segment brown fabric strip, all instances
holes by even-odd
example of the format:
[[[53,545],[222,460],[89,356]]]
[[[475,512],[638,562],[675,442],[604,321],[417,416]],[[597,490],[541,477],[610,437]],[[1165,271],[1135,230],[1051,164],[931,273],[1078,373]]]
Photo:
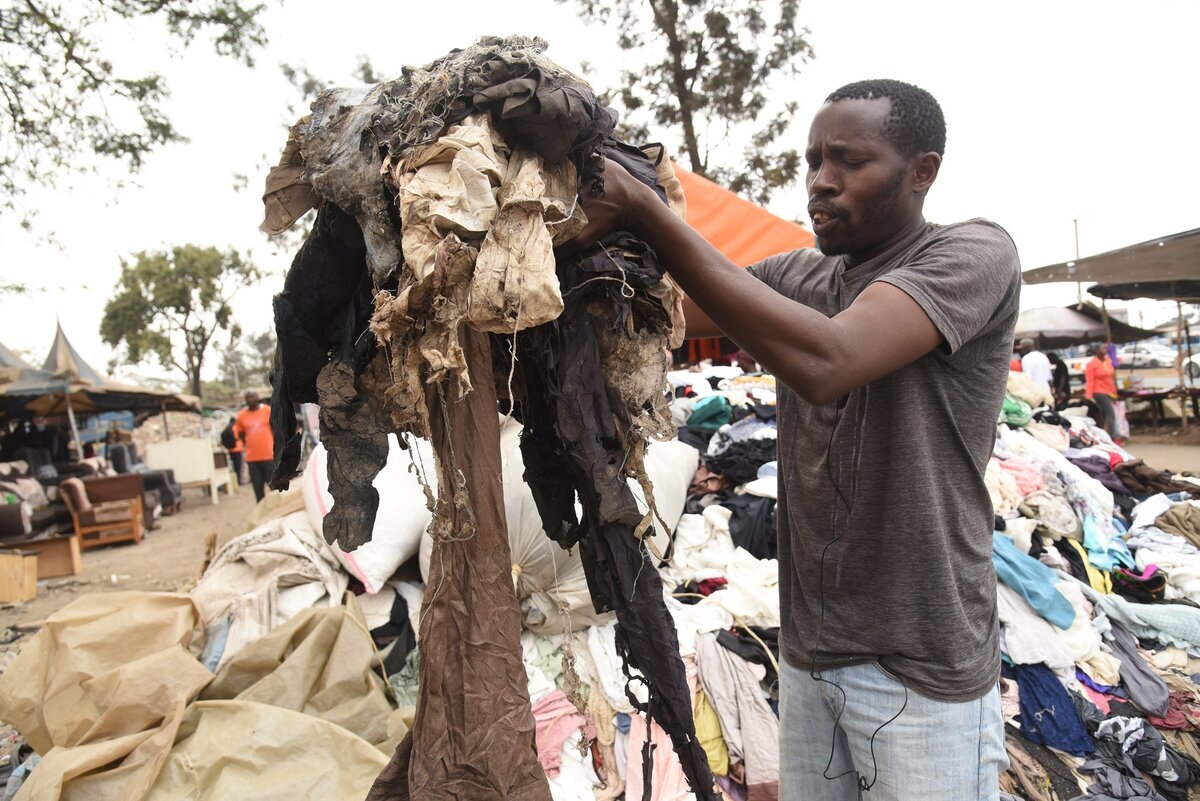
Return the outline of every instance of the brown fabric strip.
[[[460,398],[449,382],[428,388],[432,441],[438,457],[440,497],[434,533],[435,542],[420,627],[420,688],[410,753],[399,747],[392,763],[409,756],[408,789],[414,801],[552,801],[547,781],[537,757],[535,731],[520,643],[521,617],[511,577],[511,561],[503,499],[497,408],[488,335],[463,326],[459,335],[475,390]],[[403,798],[395,764],[388,764],[368,799],[372,801]]]

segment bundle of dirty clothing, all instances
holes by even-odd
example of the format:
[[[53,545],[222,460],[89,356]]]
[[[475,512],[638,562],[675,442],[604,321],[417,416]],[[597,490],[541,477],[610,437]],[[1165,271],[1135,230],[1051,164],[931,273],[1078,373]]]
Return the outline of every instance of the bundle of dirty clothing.
[[[440,494],[429,493],[435,544],[421,620],[420,690],[414,728],[376,784],[371,797],[550,799],[538,758],[520,643],[520,614],[513,591],[502,495],[497,407],[521,420],[525,474],[548,535],[564,548],[580,547],[595,610],[617,612],[616,649],[627,672],[646,690],[634,706],[666,731],[697,799],[714,799],[713,778],[695,732],[690,693],[676,634],[646,542],[656,514],[643,462],[646,443],[674,434],[665,399],[665,349],[681,344],[682,297],[645,243],[621,231],[567,257],[555,253],[586,225],[578,194],[602,194],[604,159],[614,159],[682,214],[682,193],[661,148],[634,149],[611,136],[616,118],[581,80],[546,59],[539,39],[489,38],[369,89],[325,91],[292,130],[280,164],[268,178],[264,230],[281,231],[314,206],[318,217],[274,302],[278,340],[272,409],[278,464],[272,485],[281,488],[299,471],[300,433],[294,422],[294,403],[317,402],[333,503],[322,525],[326,539],[349,552],[369,539],[380,498],[371,481],[387,461],[389,433],[430,438]],[[640,510],[625,478],[636,477],[651,502],[648,513]]]

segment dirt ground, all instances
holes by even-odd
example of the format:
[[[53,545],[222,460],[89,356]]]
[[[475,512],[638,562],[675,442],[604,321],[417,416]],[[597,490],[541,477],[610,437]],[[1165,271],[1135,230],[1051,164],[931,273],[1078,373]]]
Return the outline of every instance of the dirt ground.
[[[31,602],[0,606],[0,630],[18,628],[0,637],[0,642],[33,626],[82,595],[90,593],[127,590],[174,591],[187,586],[197,578],[204,560],[206,535],[215,532],[219,546],[245,532],[247,519],[255,504],[252,487],[246,485],[238,488],[232,496],[221,494],[218,505],[214,506],[206,490],[186,490],[183,508],[174,515],[162,518],[161,524],[137,545],[122,543],[87,551],[82,554],[82,571],[78,576],[38,581],[38,596]]]

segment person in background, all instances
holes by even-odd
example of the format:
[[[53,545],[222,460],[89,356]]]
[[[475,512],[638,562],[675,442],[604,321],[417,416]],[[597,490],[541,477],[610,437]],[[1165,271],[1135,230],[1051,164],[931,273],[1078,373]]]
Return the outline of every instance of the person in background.
[[[1010,372],[1022,372],[1023,370],[1021,358],[1021,354],[1018,347],[1015,346],[1010,360],[1009,367]]]
[[[1024,338],[1019,341],[1018,350],[1022,354],[1021,359],[1022,371],[1027,374],[1032,381],[1049,396],[1052,390],[1052,369],[1048,358],[1036,348],[1036,342],[1031,338]]]
[[[250,389],[244,396],[246,407],[237,414],[234,423],[234,435],[243,444],[249,477],[254,489],[256,500],[261,501],[265,494],[265,488],[274,468],[274,448],[273,437],[270,426],[270,406],[261,402],[257,393]]]
[[[1070,373],[1067,364],[1056,353],[1049,353],[1047,357],[1053,368],[1053,375],[1051,385],[1051,390],[1054,397],[1056,410],[1060,410],[1068,405],[1070,394]]]
[[[235,420],[231,419],[220,435],[222,445],[229,453],[233,470],[239,484],[243,482],[244,445],[237,437],[234,431]]]
[[[1108,358],[1114,369],[1120,365],[1120,361],[1116,345],[1113,342],[1109,341],[1104,344]]]
[[[1094,403],[1098,410],[1100,419],[1097,421],[1109,434],[1116,441],[1119,435],[1116,426],[1114,399],[1118,396],[1115,381],[1115,367],[1109,356],[1107,345],[1096,345],[1093,351],[1093,357],[1085,367],[1085,396]]]

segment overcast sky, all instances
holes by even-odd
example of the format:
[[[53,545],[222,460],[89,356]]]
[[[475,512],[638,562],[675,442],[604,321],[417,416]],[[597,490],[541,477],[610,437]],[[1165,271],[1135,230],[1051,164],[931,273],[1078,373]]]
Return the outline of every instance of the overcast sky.
[[[923,85],[940,100],[949,125],[944,166],[925,206],[928,219],[944,223],[982,215],[1000,223],[1015,237],[1025,269],[1074,258],[1076,218],[1083,256],[1199,226],[1200,116],[1195,84],[1200,72],[1200,4],[1191,0],[1145,0],[1135,3],[1094,0],[1043,0],[985,4],[950,0],[887,1],[805,0],[800,12],[816,54],[797,80],[775,88],[778,96],[801,104],[790,137],[802,148],[808,121],[826,94],[847,81],[886,76]],[[550,41],[549,57],[576,71],[590,64],[585,77],[602,89],[624,65],[611,31],[580,23],[572,6],[544,0],[439,3],[292,0],[271,6],[264,20],[271,41],[253,70],[216,57],[203,42],[172,57],[155,28],[112,30],[118,65],[163,71],[173,91],[167,111],[190,141],[159,150],[134,179],[139,186],[116,190],[110,181],[128,177],[114,169],[31,197],[40,210],[37,230],[54,232],[58,247],[18,230],[11,219],[0,220],[0,281],[25,281],[44,289],[24,298],[4,297],[0,341],[41,361],[52,339],[56,314],[81,354],[103,370],[113,353],[98,338],[99,321],[125,254],[190,242],[246,251],[271,274],[261,285],[243,290],[236,300],[237,319],[249,333],[271,327],[270,296],[279,289],[291,256],[275,252],[258,231],[266,157],[277,158],[299,99],[278,68],[279,63],[304,64],[315,74],[347,85],[359,55],[368,56],[382,75],[395,76],[401,65],[424,63],[483,34],[533,33]],[[1024,308],[1074,302],[1075,285],[1025,288]],[[773,199],[770,209],[784,217],[804,219],[804,188],[799,184]],[[1149,325],[1174,312],[1164,305],[1144,304],[1132,313]],[[249,189],[235,190],[236,174],[249,175]]]

